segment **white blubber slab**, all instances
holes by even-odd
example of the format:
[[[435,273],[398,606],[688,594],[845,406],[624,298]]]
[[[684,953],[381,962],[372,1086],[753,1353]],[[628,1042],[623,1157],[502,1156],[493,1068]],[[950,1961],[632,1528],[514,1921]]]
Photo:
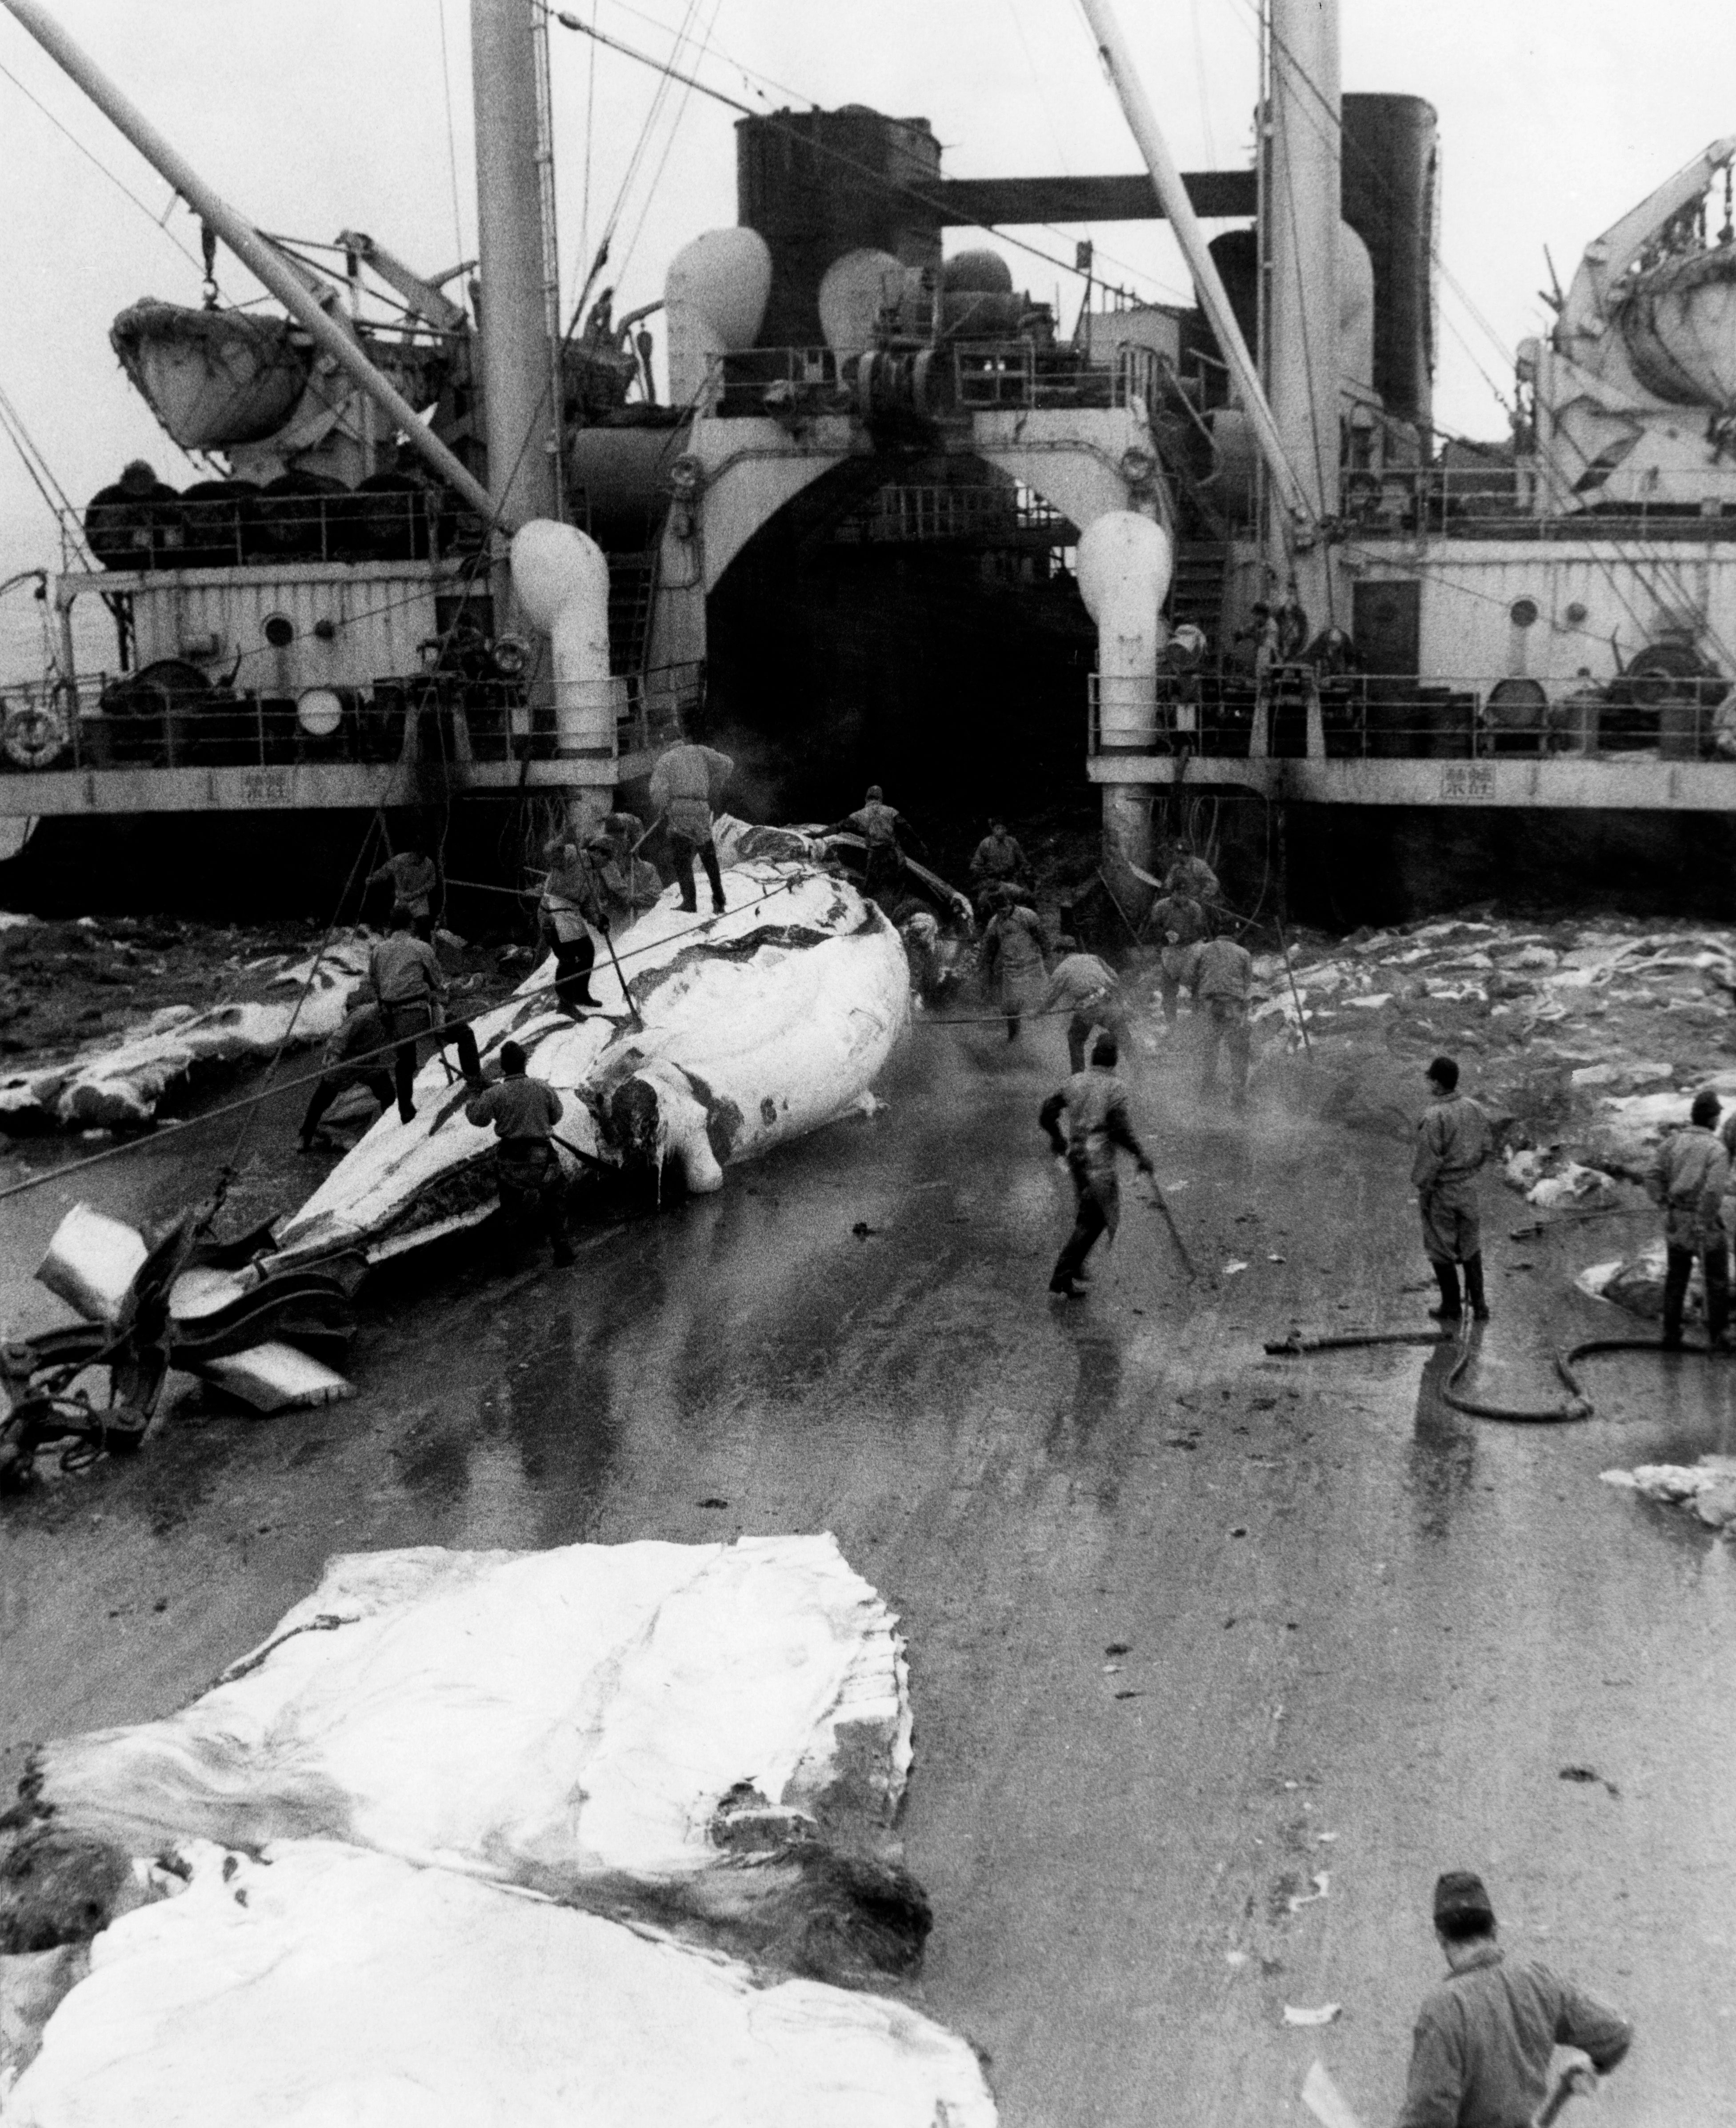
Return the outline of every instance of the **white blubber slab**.
[[[322,1836],[553,1891],[614,1872],[666,1879],[696,1876],[725,1863],[708,1829],[723,1800],[747,1785],[771,1806],[802,1812],[816,1806],[847,1768],[852,1814],[889,1828],[911,1765],[911,1721],[905,1662],[891,1612],[828,1535],[744,1538],[730,1544],[576,1546],[541,1553],[455,1552],[429,1547],[334,1558],[317,1589],[211,1691],[168,1719],[56,1741],[39,1753],[43,1798],[63,1824],[101,1833],[140,1854],[182,1835],[250,1846],[289,1836]]]
[[[600,949],[590,981],[602,1010],[576,1024],[554,1005],[552,960],[541,963],[510,1000],[475,1022],[485,1066],[508,1038],[528,1049],[530,1073],[551,1083],[564,1100],[557,1150],[570,1176],[619,1157],[605,1123],[609,1104],[630,1081],[655,1096],[658,1148],[697,1193],[721,1186],[722,1170],[836,1119],[855,1107],[909,1025],[908,965],[897,931],[852,886],[807,862],[755,858],[733,864],[725,875],[729,907],[722,917],[684,913],[673,888],[613,943],[638,1011],[629,1009],[610,952]],[[387,1111],[276,1235],[281,1255],[298,1259],[357,1244],[379,1257],[487,1216],[495,1201],[488,1157],[495,1135],[464,1119],[465,1089],[436,1057],[418,1076],[411,1123]]]
[[[238,1354],[205,1362],[202,1370],[229,1393],[268,1414],[287,1408],[311,1408],[349,1399],[355,1392],[346,1378],[308,1355],[280,1341],[270,1341]]]
[[[798,1979],[766,1985],[747,1967],[528,1895],[339,1844],[291,1841],[246,1859],[206,1845],[192,1851],[192,1882],[177,1898],[127,1915],[95,1940],[91,1974],[62,2002],[4,2112],[10,2128],[993,2128],[994,2108],[969,2045],[899,2002]]]

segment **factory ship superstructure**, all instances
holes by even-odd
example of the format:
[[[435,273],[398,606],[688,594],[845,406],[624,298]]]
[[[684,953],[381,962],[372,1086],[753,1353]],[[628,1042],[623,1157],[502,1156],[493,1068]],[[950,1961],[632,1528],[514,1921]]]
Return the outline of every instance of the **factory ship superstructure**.
[[[1696,870],[1723,860],[1735,787],[1736,247],[1727,201],[1734,140],[1715,145],[1588,249],[1548,339],[1520,351],[1525,422],[1497,446],[1443,444],[1432,420],[1438,156],[1433,110],[1408,95],[1340,96],[1333,11],[1274,0],[1255,169],[1176,173],[1103,0],[1086,8],[1148,167],[1142,175],[950,178],[928,122],[859,108],[745,116],[738,126],[738,226],[701,233],[669,263],[662,302],[619,321],[592,290],[562,322],[553,238],[546,12],[525,0],[473,0],[481,261],[425,273],[353,229],[318,251],[206,221],[279,295],[284,314],[138,301],[115,321],[116,353],[168,435],[212,474],[178,491],[135,464],[88,501],[45,590],[59,626],[55,670],[3,691],[0,817],[42,823],[17,867],[141,848],[196,819],[202,867],[225,838],[340,873],[368,815],[438,804],[449,831],[498,852],[528,799],[605,807],[676,734],[728,734],[785,818],[834,810],[840,777],[865,770],[950,805],[1017,810],[1088,778],[1102,791],[1105,877],[1136,908],[1158,842],[1195,797],[1215,798],[1225,840],[1269,849],[1283,820],[1297,892],[1321,876],[1338,915],[1463,895],[1494,858]],[[1201,294],[1198,310],[1088,293],[1072,329],[1014,281],[997,229],[1163,217],[1176,228]],[[607,556],[609,715],[564,719],[548,642],[514,601],[505,538],[528,518],[565,518]],[[101,607],[112,648],[92,665],[76,616]],[[35,0],[5,2],[45,42]]]

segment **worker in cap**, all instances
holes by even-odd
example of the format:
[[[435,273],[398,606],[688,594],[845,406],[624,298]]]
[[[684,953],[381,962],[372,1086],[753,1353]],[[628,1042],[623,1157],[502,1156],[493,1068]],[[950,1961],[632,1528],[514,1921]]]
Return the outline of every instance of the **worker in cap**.
[[[1682,1344],[1682,1321],[1687,1286],[1696,1258],[1703,1266],[1708,1337],[1714,1345],[1724,1344],[1729,1311],[1729,1242],[1722,1218],[1723,1202],[1731,1186],[1730,1157],[1716,1129],[1721,1107],[1715,1092],[1705,1089],[1693,1098],[1688,1126],[1663,1138],[1644,1177],[1648,1195],[1664,1212],[1666,1252],[1662,1343],[1672,1349]]]
[[[1476,1175],[1493,1152],[1493,1136],[1486,1114],[1477,1103],[1458,1091],[1459,1072],[1456,1061],[1442,1055],[1428,1066],[1425,1079],[1432,1098],[1420,1123],[1411,1180],[1417,1189],[1424,1244],[1440,1288],[1440,1302],[1429,1313],[1444,1323],[1463,1318],[1459,1266],[1463,1266],[1464,1294],[1476,1321],[1487,1321]]]
[[[1222,892],[1217,874],[1207,861],[1193,851],[1178,846],[1172,851],[1162,879],[1162,889],[1167,894],[1184,895],[1210,908],[1220,905]]]
[[[1252,954],[1233,937],[1209,938],[1188,949],[1184,977],[1197,1012],[1205,1014],[1205,1039],[1200,1088],[1202,1098],[1216,1093],[1220,1050],[1228,1050],[1233,1106],[1239,1112],[1245,1109],[1252,1043],[1250,1010],[1253,971]]]
[[[989,832],[979,842],[969,863],[975,897],[975,910],[979,921],[987,922],[995,905],[994,889],[1003,883],[1016,887],[1028,875],[1029,867],[1021,846],[1002,820],[995,818],[989,823]]]
[[[574,1260],[566,1228],[565,1181],[552,1140],[553,1128],[563,1114],[562,1100],[551,1085],[527,1074],[527,1054],[519,1043],[508,1041],[500,1051],[500,1077],[491,1084],[480,1084],[464,1109],[467,1119],[475,1126],[493,1125],[496,1134],[496,1175],[501,1209],[513,1222],[534,1222],[548,1235],[556,1265],[570,1265]]]
[[[1508,1958],[1499,1945],[1492,1902],[1482,1879],[1469,1871],[1443,1873],[1435,1884],[1433,1910],[1435,1934],[1448,1968],[1448,1978],[1424,1999],[1417,2016],[1401,2128],[1525,2128],[1549,2094],[1552,2052],[1557,2045],[1582,2049],[1592,2065],[1568,2072],[1577,2088],[1591,2088],[1623,2060],[1633,2040],[1632,2026],[1615,2011],[1539,1962]]]

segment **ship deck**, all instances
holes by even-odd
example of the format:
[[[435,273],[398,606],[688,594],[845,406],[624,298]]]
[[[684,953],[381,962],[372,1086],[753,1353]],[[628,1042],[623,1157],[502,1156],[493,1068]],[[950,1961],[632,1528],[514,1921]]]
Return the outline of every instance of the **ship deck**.
[[[77,768],[0,775],[0,817],[17,819],[91,815],[208,813],[332,809],[367,810],[408,802],[415,795],[415,763],[401,761],[369,763],[306,762],[267,765]],[[443,764],[438,767],[443,790],[463,794],[515,796],[591,785],[606,788],[649,775],[655,753],[646,748],[597,761],[555,758]]]
[[[1603,758],[1516,757],[1428,758],[1262,758],[1187,753],[1093,756],[1089,774],[1096,785],[1143,785],[1167,788],[1230,786],[1285,803],[1385,807],[1526,808],[1719,814],[1736,811],[1736,762],[1667,759],[1646,753],[1614,754]]]

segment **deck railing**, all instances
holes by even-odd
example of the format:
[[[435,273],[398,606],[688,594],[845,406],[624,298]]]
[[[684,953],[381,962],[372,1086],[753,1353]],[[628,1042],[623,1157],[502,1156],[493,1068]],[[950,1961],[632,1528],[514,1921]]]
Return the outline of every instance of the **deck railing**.
[[[420,561],[477,552],[486,533],[479,515],[418,487],[285,495],[236,485],[230,492],[215,496],[175,495],[99,502],[62,520],[63,540],[69,553],[87,548],[108,570],[145,572],[277,566],[288,563]]]
[[[1736,539],[1736,467],[1715,475],[1715,493],[1703,506],[1637,501],[1608,504],[1588,490],[1577,508],[1539,515],[1538,477],[1533,467],[1491,461],[1484,463],[1367,469],[1347,465],[1340,471],[1340,515],[1351,537],[1460,537],[1533,541],[1599,538],[1681,541]]]
[[[1155,696],[1089,676],[1087,746],[1091,755],[1188,753],[1203,757],[1303,757],[1314,749],[1330,758],[1487,758],[1512,757],[1685,761],[1736,760],[1736,701],[1725,682],[1640,674],[1601,687],[1576,680],[1552,682],[1482,675],[1418,681],[1415,677],[1359,674],[1321,677],[1300,666],[1278,667],[1266,684],[1212,673],[1160,677]]]
[[[59,771],[286,766],[301,762],[378,764],[409,759],[449,763],[553,759],[557,746],[553,710],[533,701],[523,682],[424,673],[377,679],[368,690],[306,689],[298,699],[173,688],[130,676],[98,673],[69,685],[45,682],[0,689],[0,770],[14,775]],[[690,660],[624,678],[619,683],[616,743],[622,753],[643,752],[678,739],[704,709],[705,667]]]
[[[903,411],[919,417],[1022,409],[1125,408],[1137,400],[1152,405],[1160,383],[1159,358],[1147,348],[1124,344],[1102,362],[1067,346],[1046,345],[1034,339],[945,341],[932,348],[910,345],[877,356],[867,397],[875,411]],[[862,411],[863,357],[826,348],[757,349],[713,357],[704,401],[723,417]]]

